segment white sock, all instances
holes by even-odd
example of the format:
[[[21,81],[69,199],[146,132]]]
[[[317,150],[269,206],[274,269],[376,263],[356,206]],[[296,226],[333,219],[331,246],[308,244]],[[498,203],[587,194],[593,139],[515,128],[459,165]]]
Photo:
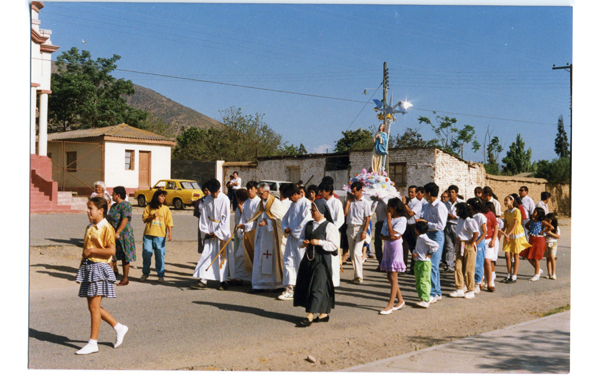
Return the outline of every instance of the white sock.
[[[119,323],[117,323],[113,328],[115,329],[116,333],[116,340],[114,346],[114,348],[116,348],[122,344],[125,335],[128,331],[128,327]]]
[[[201,283],[206,284],[207,284],[207,279],[200,279]]]
[[[494,270],[492,273],[492,283],[493,283],[496,277],[496,274]]]
[[[512,273],[509,273],[507,277],[507,279],[511,279],[512,277]]]
[[[512,279],[515,280],[517,280],[517,276],[515,273],[513,276],[512,274]]]
[[[97,340],[89,339],[88,344],[88,345],[97,346]]]

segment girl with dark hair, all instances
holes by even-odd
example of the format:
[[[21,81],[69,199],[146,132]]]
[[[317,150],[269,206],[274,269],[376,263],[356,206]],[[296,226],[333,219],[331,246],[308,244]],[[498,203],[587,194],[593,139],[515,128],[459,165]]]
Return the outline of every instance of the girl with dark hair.
[[[472,198],[467,201],[468,205],[473,218],[477,223],[479,231],[479,236],[475,244],[477,249],[475,267],[475,273],[474,277],[475,287],[474,291],[476,294],[480,292],[484,272],[485,248],[485,239],[487,235],[487,218],[484,214],[484,204],[481,198]]]
[[[490,202],[486,202],[483,206],[483,213],[487,219],[486,224],[486,228],[484,260],[484,281],[482,287],[490,292],[495,292],[495,262],[498,256],[499,230],[498,220],[496,218],[494,211],[494,205]]]
[[[456,255],[454,276],[455,278],[456,290],[449,295],[454,298],[461,297],[471,299],[475,297],[475,284],[474,280],[476,256],[476,242],[479,235],[479,229],[477,223],[473,218],[467,203],[461,202],[456,205],[456,214],[459,218],[456,228],[456,232],[457,238],[455,244]]]
[[[525,224],[529,218],[529,215],[528,215],[526,210],[522,203],[522,202],[518,194],[514,193],[510,195],[514,198],[514,207],[518,208],[521,214],[521,224],[525,229]]]
[[[560,230],[558,226],[558,221],[556,217],[552,212],[545,216],[545,220],[553,229],[546,232],[546,249],[545,256],[547,260],[548,273],[549,274],[545,277],[556,281],[556,261],[557,243],[560,236]]]
[[[504,240],[503,251],[505,252],[507,267],[507,278],[502,282],[510,284],[516,283],[519,264],[519,253],[525,249],[531,246],[526,239],[524,230],[521,224],[521,214],[519,209],[514,205],[515,200],[510,194],[505,198],[504,203],[507,209],[504,213],[505,223]]]
[[[79,297],[87,298],[88,307],[91,317],[91,332],[89,342],[75,354],[84,355],[98,352],[98,337],[102,319],[115,329],[116,337],[114,348],[120,346],[128,330],[127,326],[120,324],[108,311],[101,307],[102,297],[116,298],[113,284],[117,281],[109,263],[115,252],[115,238],[113,226],[109,225],[105,217],[108,207],[107,201],[102,197],[89,198],[87,205],[87,212],[90,223],[86,230],[84,241],[81,264],[77,274],[76,281],[80,284]]]
[[[534,268],[535,274],[529,281],[537,281],[543,272],[540,268],[540,260],[543,259],[546,247],[546,242],[544,237],[545,233],[554,229],[548,222],[544,221],[545,215],[544,208],[536,207],[533,213],[532,218],[526,225],[526,226],[529,231],[529,242],[532,246],[524,250],[520,254],[520,256],[526,258]]]
[[[145,281],[148,277],[150,273],[150,266],[153,253],[155,254],[155,266],[159,282],[164,282],[164,262],[166,239],[168,235],[168,241],[172,241],[173,222],[169,208],[164,204],[167,192],[163,190],[157,190],[154,194],[151,201],[146,207],[142,216],[142,220],[146,224],[143,237],[143,267],[141,281]]]
[[[128,285],[129,263],[136,260],[136,253],[135,242],[133,234],[133,230],[130,224],[132,216],[132,208],[130,203],[125,200],[126,196],[126,189],[122,186],[118,186],[113,189],[112,198],[115,203],[111,206],[107,216],[108,222],[112,225],[115,230],[116,248],[116,253],[113,259],[113,268],[117,268],[117,260],[121,260],[123,269],[123,277],[117,285],[122,286]]]
[[[294,306],[304,306],[308,316],[299,322],[299,326],[309,326],[314,322],[328,322],[330,312],[335,306],[335,297],[332,276],[332,255],[337,253],[340,243],[339,231],[335,226],[325,199],[319,199],[312,203],[310,211],[313,220],[308,222],[300,238],[302,245],[306,250],[299,267],[293,299]]]
[[[401,309],[405,304],[398,283],[398,277],[397,272],[406,272],[402,242],[402,235],[406,229],[407,221],[407,211],[402,201],[398,198],[392,198],[388,201],[387,208],[387,214],[382,227],[381,235],[381,239],[385,241],[380,269],[387,272],[387,278],[391,285],[390,298],[388,304],[379,314],[384,315],[390,314],[394,311]],[[394,305],[396,297],[398,300],[398,304]]]

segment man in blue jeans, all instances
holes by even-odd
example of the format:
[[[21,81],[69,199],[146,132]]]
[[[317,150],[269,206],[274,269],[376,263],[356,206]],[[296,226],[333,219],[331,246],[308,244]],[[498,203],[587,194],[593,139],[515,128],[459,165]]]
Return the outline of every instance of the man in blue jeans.
[[[444,231],[448,215],[448,211],[445,205],[438,199],[439,189],[437,184],[432,182],[424,185],[424,197],[428,203],[425,207],[423,213],[422,218],[416,221],[425,221],[428,225],[427,237],[439,244],[439,249],[443,249],[445,236]],[[442,300],[441,291],[439,266],[441,258],[442,251],[437,251],[431,254],[431,281],[430,304]]]

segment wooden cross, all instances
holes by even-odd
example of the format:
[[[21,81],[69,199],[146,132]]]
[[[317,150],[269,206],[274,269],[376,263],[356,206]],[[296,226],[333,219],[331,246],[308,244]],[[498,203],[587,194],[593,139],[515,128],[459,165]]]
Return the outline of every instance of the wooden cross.
[[[264,255],[265,255],[268,260],[269,256],[273,255],[271,254],[270,254],[268,250],[267,251]]]

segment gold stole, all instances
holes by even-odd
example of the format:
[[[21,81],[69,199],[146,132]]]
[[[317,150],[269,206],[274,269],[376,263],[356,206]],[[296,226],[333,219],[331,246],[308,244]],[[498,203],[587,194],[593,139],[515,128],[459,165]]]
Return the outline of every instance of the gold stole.
[[[281,282],[283,275],[283,261],[281,251],[281,246],[280,239],[278,233],[278,229],[275,221],[276,221],[270,210],[272,205],[276,198],[270,194],[265,206],[262,198],[259,206],[257,211],[255,213],[248,221],[249,222],[253,221],[260,217],[263,212],[273,221],[274,233],[275,238],[276,242],[276,249],[274,249],[274,256],[276,256],[276,272],[277,282]],[[253,245],[257,228],[256,228],[244,235],[244,240],[246,244],[251,238]],[[254,245],[252,248],[252,255],[254,255]]]

